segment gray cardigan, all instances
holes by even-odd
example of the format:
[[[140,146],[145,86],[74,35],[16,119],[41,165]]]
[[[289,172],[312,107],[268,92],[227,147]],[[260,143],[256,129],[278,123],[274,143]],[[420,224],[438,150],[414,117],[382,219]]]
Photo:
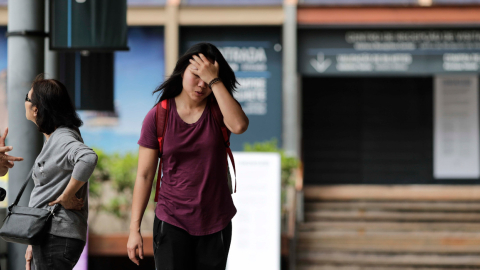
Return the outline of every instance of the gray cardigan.
[[[71,128],[61,127],[56,129],[45,143],[41,152],[35,161],[32,176],[35,184],[30,198],[29,207],[49,209],[48,203],[57,199],[64,191],[72,177],[77,180],[87,182],[93,172],[97,162],[97,156],[93,150],[84,144],[80,134]],[[77,198],[83,198],[85,203],[83,208],[79,211],[71,210],[67,210],[62,207],[54,216],[49,233],[58,236],[86,240],[88,213],[88,184],[84,184],[76,194]]]

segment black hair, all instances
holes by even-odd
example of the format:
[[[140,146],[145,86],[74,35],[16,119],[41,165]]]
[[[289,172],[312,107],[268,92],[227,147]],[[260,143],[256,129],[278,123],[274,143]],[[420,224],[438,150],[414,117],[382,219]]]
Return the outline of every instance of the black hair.
[[[39,75],[32,84],[33,89],[31,99],[32,106],[36,106],[37,110],[36,123],[40,132],[50,134],[54,132],[57,127],[64,126],[77,130],[83,123],[76,112],[73,104],[68,94],[68,92],[64,84],[57,80],[51,79],[44,79],[43,75]]]
[[[179,95],[182,91],[183,87],[182,83],[183,79],[182,76],[186,69],[190,64],[189,60],[192,59],[193,54],[198,56],[201,53],[212,62],[217,62],[219,66],[219,77],[232,97],[238,83],[236,79],[235,74],[221,53],[216,46],[210,43],[197,43],[187,50],[187,52],[179,58],[173,71],[169,78],[163,82],[160,86],[157,87],[153,94],[157,93],[157,92],[161,94],[157,104],[163,100],[173,98]]]

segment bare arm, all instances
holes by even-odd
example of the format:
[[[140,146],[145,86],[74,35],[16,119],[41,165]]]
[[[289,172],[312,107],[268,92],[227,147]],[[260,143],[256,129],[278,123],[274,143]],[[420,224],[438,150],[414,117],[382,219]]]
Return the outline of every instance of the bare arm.
[[[67,196],[67,197],[71,196],[75,196],[76,192],[85,184],[85,182],[79,181],[72,177],[70,180],[70,181],[63,193],[63,195]]]
[[[234,99],[230,94],[222,82],[218,82],[212,85],[212,90],[218,103],[224,118],[224,123],[231,132],[236,134],[240,134],[246,131],[249,124],[249,120],[238,103]],[[216,61],[213,65],[203,54],[199,54],[200,57],[193,55],[194,60],[190,60],[190,63],[196,68],[189,68],[192,72],[200,77],[204,82],[208,83],[218,77],[219,66]]]
[[[140,146],[139,151],[139,157],[137,174],[134,189],[132,203],[132,207],[130,229],[130,233],[127,245],[128,256],[135,264],[139,265],[139,261],[136,255],[138,248],[138,254],[140,259],[143,259],[143,240],[140,231],[140,227],[144,212],[147,206],[151,191],[153,182],[157,167],[158,159],[158,150],[155,150]]]
[[[80,181],[75,179],[76,178],[71,177],[69,183],[64,191],[56,200],[49,203],[50,206],[54,205],[58,203],[62,205],[65,209],[74,210],[80,210],[84,206],[84,202],[83,198],[80,198],[80,199],[75,196],[76,192],[87,182]]]
[[[140,227],[142,218],[147,205],[149,200],[153,182],[157,167],[158,159],[158,150],[155,150],[140,146],[139,152],[139,156],[138,167],[134,190],[133,195],[132,208],[130,228],[131,231],[140,231]]]
[[[241,107],[233,98],[229,93],[222,82],[219,82],[212,85],[212,90],[218,103],[224,118],[224,122],[227,127],[232,133],[239,134],[243,133],[247,130],[249,123],[249,119],[245,114]]]

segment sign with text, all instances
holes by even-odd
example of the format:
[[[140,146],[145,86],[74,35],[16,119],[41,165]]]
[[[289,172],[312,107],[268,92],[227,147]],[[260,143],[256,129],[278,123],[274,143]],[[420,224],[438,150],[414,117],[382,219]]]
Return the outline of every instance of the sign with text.
[[[470,76],[435,76],[434,86],[434,177],[438,179],[454,179],[469,178],[478,179],[480,176],[479,143],[478,92],[478,75],[472,75]]]
[[[241,105],[244,111],[249,118],[250,122],[248,130],[240,136],[232,135],[231,146],[234,151],[242,150],[245,142],[251,143],[269,140],[276,138],[281,146],[282,118],[282,66],[280,36],[280,28],[275,27],[267,28],[256,27],[252,28],[235,28],[207,27],[203,28],[189,27],[181,30],[182,52],[186,51],[192,46],[200,42],[208,42],[214,44],[220,51],[234,72],[238,83],[234,96]]]
[[[237,80],[239,84],[234,97],[241,103],[244,111],[248,115],[267,115],[267,79],[269,76],[264,72],[268,72],[267,63],[268,59],[266,53],[265,44],[259,44],[256,46],[245,47],[247,46],[234,46],[235,44],[220,46],[224,43],[220,43],[219,49],[229,64],[233,71],[240,75]],[[246,76],[242,76],[243,72],[247,72]]]
[[[480,31],[465,29],[419,30],[405,29],[383,30],[330,30],[304,29],[299,31],[299,68],[301,73],[308,75],[371,74],[392,74],[423,75],[437,73],[476,72],[480,71]]]
[[[127,0],[51,0],[50,37],[50,50],[62,50],[77,51],[81,50],[96,51],[128,50],[127,43],[127,22],[126,18],[127,10]]]
[[[281,180],[281,164],[280,155],[276,153],[256,153],[234,152],[234,156],[237,170],[237,192],[232,195],[238,214],[232,219],[232,240],[228,259],[227,270],[262,270],[266,269],[275,270],[280,270],[280,224],[281,218],[280,214],[281,204],[280,200],[281,192],[280,184]]]

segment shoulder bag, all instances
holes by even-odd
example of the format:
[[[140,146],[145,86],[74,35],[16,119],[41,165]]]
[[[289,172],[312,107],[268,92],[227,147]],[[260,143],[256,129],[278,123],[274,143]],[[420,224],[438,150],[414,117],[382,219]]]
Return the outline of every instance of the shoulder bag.
[[[25,182],[21,188],[13,204],[8,207],[8,213],[6,216],[0,229],[0,237],[9,242],[31,245],[39,245],[47,234],[47,231],[51,221],[59,205],[57,204],[50,210],[39,208],[35,208],[20,206],[17,205],[29,181],[32,177],[33,167]]]

